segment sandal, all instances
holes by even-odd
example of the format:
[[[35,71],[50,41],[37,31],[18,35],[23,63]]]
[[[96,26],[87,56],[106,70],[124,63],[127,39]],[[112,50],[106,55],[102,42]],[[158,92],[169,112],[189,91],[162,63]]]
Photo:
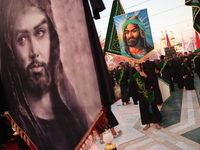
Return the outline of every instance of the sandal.
[[[116,135],[113,135],[113,138],[117,138],[117,137],[121,136],[122,132],[122,130],[120,130],[116,132]]]

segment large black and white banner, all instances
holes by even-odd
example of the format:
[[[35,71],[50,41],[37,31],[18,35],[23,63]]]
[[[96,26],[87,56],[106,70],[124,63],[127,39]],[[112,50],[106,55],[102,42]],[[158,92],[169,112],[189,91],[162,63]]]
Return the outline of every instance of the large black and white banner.
[[[0,34],[1,74],[9,105],[9,111],[13,119],[17,124],[26,134],[39,150],[62,150],[66,149],[71,150],[75,149],[80,142],[91,127],[98,115],[103,103],[111,101],[114,96],[108,94],[113,92],[107,81],[109,80],[106,66],[93,22],[88,3],[86,0],[71,1],[67,0],[0,0]]]

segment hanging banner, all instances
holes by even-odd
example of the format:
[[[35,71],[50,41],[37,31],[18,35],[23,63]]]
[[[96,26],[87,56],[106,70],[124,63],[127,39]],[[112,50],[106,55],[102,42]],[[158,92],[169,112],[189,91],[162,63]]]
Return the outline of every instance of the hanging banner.
[[[149,21],[147,12],[147,8],[142,10],[136,11],[126,14],[114,17],[114,20],[118,35],[120,46],[121,54],[125,56],[129,57],[138,62],[144,61],[143,60],[143,59],[150,56],[152,54],[150,53],[154,48],[152,35]]]
[[[200,21],[199,23],[200,17],[200,1],[198,0],[185,0],[185,5],[188,6],[192,6],[193,18],[193,26],[195,30],[199,33],[200,33]]]
[[[109,53],[118,54],[116,55],[121,55],[120,47],[117,33],[115,26],[113,17],[120,15],[125,13],[123,8],[119,0],[114,0],[112,6],[109,22],[106,36],[105,44],[104,49],[104,53],[108,52]]]
[[[92,126],[98,118],[103,104],[108,103],[115,98],[112,87],[108,85],[109,79],[108,72],[92,17],[88,1],[77,1],[61,0],[57,1],[43,0],[0,0],[0,53],[1,75],[5,91],[9,106],[9,113],[12,118],[17,131],[21,133],[21,137],[26,137],[27,141],[33,143],[35,149],[42,150],[70,150],[79,149],[88,137],[90,133]]]

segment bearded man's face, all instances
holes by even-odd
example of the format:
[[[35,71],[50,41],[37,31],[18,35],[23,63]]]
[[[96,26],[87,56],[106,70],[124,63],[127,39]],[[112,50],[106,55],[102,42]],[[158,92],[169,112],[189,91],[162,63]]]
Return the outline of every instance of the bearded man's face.
[[[34,7],[30,5],[25,7],[17,16],[14,23],[12,41],[14,52],[17,62],[17,66],[19,74],[24,77],[22,82],[26,84],[29,89],[36,93],[43,93],[49,90],[51,82],[51,72],[49,64],[50,60],[50,37],[49,24],[45,14],[40,8]]]
[[[139,42],[139,29],[138,25],[134,24],[128,24],[125,29],[124,33],[126,38],[126,42],[129,47],[135,47]]]

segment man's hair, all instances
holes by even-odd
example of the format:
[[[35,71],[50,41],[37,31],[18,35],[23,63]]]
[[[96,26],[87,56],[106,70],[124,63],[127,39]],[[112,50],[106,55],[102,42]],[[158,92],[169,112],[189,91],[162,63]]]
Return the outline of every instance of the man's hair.
[[[184,62],[186,58],[188,62],[188,57],[187,56],[183,56],[182,59]]]
[[[126,68],[129,67],[129,62],[127,61],[125,61],[124,64]]]
[[[118,66],[120,67],[124,67],[125,66],[124,62],[120,62]]]
[[[165,56],[163,55],[161,55],[160,58],[162,60],[164,60]]]
[[[138,39],[139,38],[141,42],[140,41],[140,46],[147,50],[147,52],[148,52],[154,48],[147,42],[144,29],[143,29],[144,27],[139,26],[141,25],[135,24],[137,29],[139,30],[139,35]],[[128,54],[133,57],[134,56],[130,53],[128,44],[127,43],[126,39],[125,30],[126,26],[124,26],[123,29],[124,29],[123,32],[123,36],[124,48],[127,54]],[[127,18],[125,22],[129,20],[134,20],[134,19],[139,21],[140,22],[141,22],[139,18],[136,16],[132,16],[128,18]]]

